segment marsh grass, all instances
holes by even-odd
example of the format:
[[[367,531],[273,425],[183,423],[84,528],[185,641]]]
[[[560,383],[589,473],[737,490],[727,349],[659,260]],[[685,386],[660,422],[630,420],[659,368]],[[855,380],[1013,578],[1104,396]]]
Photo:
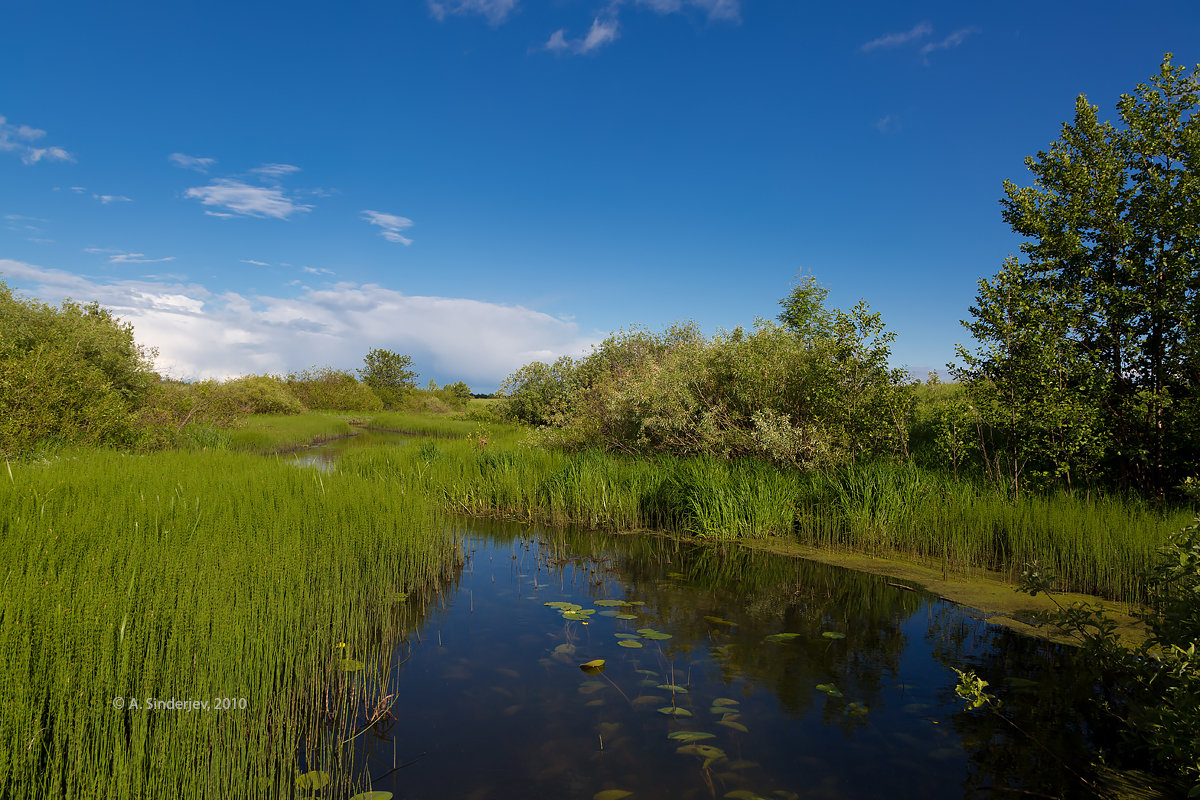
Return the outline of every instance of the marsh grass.
[[[368,417],[361,415],[318,413],[306,413],[297,415],[272,414],[254,415],[246,418],[237,425],[224,431],[226,447],[235,451],[262,454],[272,454],[352,434],[355,430],[351,422],[365,421]]]
[[[573,454],[525,445],[480,448],[465,440],[432,440],[417,448],[361,450],[345,456],[339,470],[396,481],[414,491],[435,497],[448,508],[464,513],[612,530],[654,528],[713,539],[773,536],[793,537],[806,544],[886,556],[898,554],[960,574],[986,570],[1014,579],[1032,562],[1057,576],[1063,588],[1132,602],[1144,599],[1143,573],[1168,534],[1190,521],[1189,510],[1163,510],[1113,496],[1023,496],[1017,501],[986,487],[956,481],[910,464],[879,462],[824,473],[785,470],[753,460],[725,461],[713,458],[633,458],[592,451]]]
[[[293,797],[298,773],[314,768],[330,772],[334,783],[320,796],[347,795],[363,789],[366,779],[349,761],[355,720],[387,693],[388,653],[416,617],[417,596],[462,557],[426,502],[368,477],[303,470],[275,459],[225,452],[125,455],[96,451],[62,455],[51,462],[0,466],[0,560],[3,584],[0,635],[0,797],[109,798]],[[245,711],[115,710],[115,697],[202,700],[245,697]],[[342,671],[345,657],[364,663],[361,672]],[[409,593],[409,602],[397,602],[397,592]]]

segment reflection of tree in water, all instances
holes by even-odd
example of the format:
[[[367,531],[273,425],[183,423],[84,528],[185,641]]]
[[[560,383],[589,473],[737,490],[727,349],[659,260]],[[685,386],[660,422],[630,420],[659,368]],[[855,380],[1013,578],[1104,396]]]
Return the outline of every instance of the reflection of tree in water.
[[[1078,649],[1027,637],[962,616],[961,610],[942,604],[931,615],[928,636],[935,658],[948,668],[971,669],[990,684],[988,689],[1002,699],[1001,713],[1011,724],[984,710],[958,712],[950,720],[972,762],[964,788],[967,796],[1011,796],[1018,794],[1070,798],[1093,798],[1096,792],[1071,771],[1094,783],[1097,779],[1092,754],[1097,746],[1113,743],[1118,729],[1096,703],[1095,672]],[[947,700],[954,693],[947,689]]]

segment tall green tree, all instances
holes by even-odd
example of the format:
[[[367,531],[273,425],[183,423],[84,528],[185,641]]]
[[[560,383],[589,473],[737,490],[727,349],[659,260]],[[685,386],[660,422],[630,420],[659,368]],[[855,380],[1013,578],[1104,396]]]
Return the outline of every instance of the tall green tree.
[[[400,402],[404,394],[415,387],[418,374],[414,369],[411,356],[380,348],[374,348],[364,356],[364,367],[358,370],[360,377],[365,384],[373,389],[387,407],[395,406]]]
[[[1094,415],[1106,445],[1102,461],[1111,482],[1152,494],[1164,494],[1200,467],[1200,338],[1200,118],[1195,115],[1200,96],[1200,66],[1190,72],[1173,65],[1167,53],[1157,75],[1118,100],[1119,125],[1099,121],[1098,108],[1079,95],[1073,121],[1063,125],[1060,138],[1025,163],[1034,177],[1033,186],[1004,185],[1003,219],[1027,240],[1021,247],[1026,260],[1016,281],[1009,267],[996,278],[997,292],[982,292],[968,327],[981,344],[980,361],[967,365],[966,379],[995,381],[1003,369],[1016,370],[1030,389],[1024,398],[1012,392],[997,402],[1024,406],[1009,416],[1034,417],[1034,398],[1059,416],[1064,432],[1076,424],[1059,401],[1074,395],[1079,399],[1079,425],[1087,426]],[[1064,382],[1057,396],[1036,391],[1034,373],[1048,357]],[[1007,315],[1025,329],[1011,336],[996,322]],[[1030,356],[1029,337],[1040,338],[1041,356]],[[1044,327],[1037,335],[1027,328],[1033,324]]]

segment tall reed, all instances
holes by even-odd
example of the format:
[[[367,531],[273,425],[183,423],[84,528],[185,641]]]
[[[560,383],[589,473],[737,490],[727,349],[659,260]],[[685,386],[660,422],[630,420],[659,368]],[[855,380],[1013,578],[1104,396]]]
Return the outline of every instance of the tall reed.
[[[292,797],[299,773],[313,769],[330,772],[334,791],[348,795],[366,784],[341,743],[358,715],[384,693],[388,651],[414,614],[397,594],[421,590],[461,557],[428,504],[375,479],[298,469],[279,460],[222,452],[132,456],[86,451],[45,463],[10,464],[0,472],[0,584],[0,797],[117,798]],[[225,697],[246,708],[203,711],[130,709],[130,698],[216,702]],[[363,670],[343,671],[361,661]]]

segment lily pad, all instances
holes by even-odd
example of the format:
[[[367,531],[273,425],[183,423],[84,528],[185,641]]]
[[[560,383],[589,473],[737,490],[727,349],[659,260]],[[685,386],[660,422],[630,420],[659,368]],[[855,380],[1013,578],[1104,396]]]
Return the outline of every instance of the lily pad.
[[[727,758],[726,753],[722,749],[712,745],[696,744],[689,744],[677,748],[676,752],[680,754],[697,756],[706,759],[714,759]]]
[[[653,670],[643,668],[635,669],[635,673],[650,676],[658,676],[659,673]]]
[[[566,601],[550,601],[543,604],[546,606],[558,609],[563,611],[578,610],[582,609],[582,606],[577,604]]]
[[[721,697],[713,700],[712,703],[715,706],[725,706],[740,705],[739,701],[735,699]]]
[[[839,698],[844,696],[842,692],[833,684],[829,683],[830,684],[817,684],[816,689],[827,694],[832,697]]]
[[[738,722],[728,719],[723,719],[716,721],[716,724],[744,733],[748,733],[748,728],[744,725]]]
[[[626,620],[632,620],[637,618],[637,615],[633,614],[623,613],[619,613],[615,615],[615,619]]]
[[[668,690],[674,693],[688,693],[687,688],[672,684],[660,684],[655,687],[661,689]]]
[[[317,791],[330,783],[332,778],[329,772],[325,771],[314,770],[300,775],[296,779],[296,788],[299,790]]]
[[[785,642],[793,640],[802,636],[798,633],[777,633],[765,637],[764,641],[771,642]]]
[[[618,607],[624,605],[623,601],[617,600],[609,600],[604,599],[592,601],[595,606],[606,607]]]
[[[726,626],[730,627],[737,626],[737,623],[725,619],[717,616],[709,616],[705,615],[704,619],[712,624],[722,626]]]
[[[657,709],[659,713],[669,716],[684,717],[689,717],[693,716],[691,711],[678,707],[667,706]]]
[[[589,617],[587,614],[576,611],[567,611],[562,613],[562,618],[565,619],[575,621],[587,621]]]
[[[715,734],[701,731],[675,731],[667,735],[669,739],[674,740],[688,742],[690,743],[707,739],[715,738]]]
[[[824,638],[836,640],[845,638],[845,634],[843,633],[832,631],[826,631],[821,634]]]
[[[598,792],[593,796],[593,800],[622,800],[623,798],[630,797],[633,793],[629,791],[618,789],[610,789]]]
[[[591,674],[597,674],[603,672],[606,663],[604,659],[595,659],[579,665],[579,668],[586,673]]]
[[[639,641],[635,639],[620,639],[617,644],[622,647],[638,649],[643,648],[643,644]]]
[[[643,638],[650,640],[662,640],[671,639],[673,635],[662,632],[653,630],[646,630],[644,629],[639,631]]]
[[[615,610],[611,609],[607,609],[598,613],[598,615],[603,616],[610,617],[614,617],[618,616],[619,612]]]

